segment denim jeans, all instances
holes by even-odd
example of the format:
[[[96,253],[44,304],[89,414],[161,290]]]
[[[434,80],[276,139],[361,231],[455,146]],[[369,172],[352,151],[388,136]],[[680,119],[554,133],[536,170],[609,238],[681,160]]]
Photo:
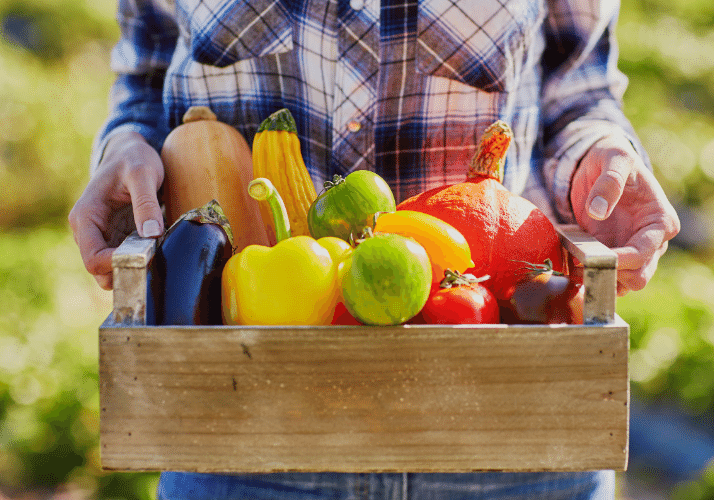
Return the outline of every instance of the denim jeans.
[[[229,475],[194,473],[166,472],[161,474],[156,500],[376,500],[464,500],[468,499],[523,500],[527,499],[550,500],[614,500],[615,476],[614,471],[595,471],[570,473],[503,473],[499,472],[442,474],[408,473],[353,474],[335,473],[287,473],[244,475]]]

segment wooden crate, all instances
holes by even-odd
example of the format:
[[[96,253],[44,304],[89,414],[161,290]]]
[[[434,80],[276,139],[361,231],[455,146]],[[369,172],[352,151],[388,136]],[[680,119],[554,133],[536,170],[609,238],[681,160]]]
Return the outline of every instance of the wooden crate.
[[[216,472],[330,471],[337,472],[462,472],[480,470],[520,471],[626,469],[628,450],[629,396],[628,363],[629,327],[615,313],[615,254],[572,226],[559,227],[565,246],[584,266],[586,325],[478,325],[437,327],[429,325],[386,327],[264,327],[260,326],[170,327],[145,326],[146,267],[153,253],[153,241],[130,236],[114,256],[115,308],[100,329],[101,466],[109,470],[170,470]]]

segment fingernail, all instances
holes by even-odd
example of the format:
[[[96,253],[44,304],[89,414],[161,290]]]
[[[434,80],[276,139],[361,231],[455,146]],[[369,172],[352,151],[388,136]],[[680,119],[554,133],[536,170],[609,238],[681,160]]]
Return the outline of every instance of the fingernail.
[[[608,202],[604,198],[600,196],[596,196],[591,202],[589,209],[589,215],[594,218],[600,220],[605,219],[607,213],[608,207]]]
[[[161,232],[159,223],[155,220],[151,220],[151,219],[144,222],[142,226],[143,237],[153,237],[160,236]]]

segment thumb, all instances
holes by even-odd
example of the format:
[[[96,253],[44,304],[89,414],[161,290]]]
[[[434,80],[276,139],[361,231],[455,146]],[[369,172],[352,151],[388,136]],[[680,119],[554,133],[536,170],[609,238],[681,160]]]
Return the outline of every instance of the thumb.
[[[604,156],[600,174],[591,187],[586,204],[588,215],[595,220],[604,220],[609,217],[620,199],[625,189],[628,179],[633,168],[634,159],[630,155],[624,154],[620,154],[615,150],[611,150],[610,154]]]
[[[134,218],[138,233],[142,237],[157,237],[163,234],[164,228],[162,211],[158,201],[157,192],[159,187],[160,181],[155,178],[149,169],[134,169],[133,174],[129,178],[127,182],[127,188],[130,194]]]

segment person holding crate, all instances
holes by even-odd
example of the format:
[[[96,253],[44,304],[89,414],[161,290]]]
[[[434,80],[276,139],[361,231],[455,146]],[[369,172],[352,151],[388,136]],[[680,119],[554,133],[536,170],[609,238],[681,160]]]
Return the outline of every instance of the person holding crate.
[[[233,125],[250,143],[262,119],[284,106],[295,116],[305,162],[316,187],[335,174],[345,175],[355,169],[373,170],[389,182],[398,202],[429,188],[461,181],[482,130],[498,118],[510,124],[515,136],[506,163],[504,183],[509,190],[528,199],[556,221],[578,224],[618,254],[618,294],[643,288],[654,274],[660,257],[679,230],[678,217],[652,173],[647,156],[620,106],[627,79],[617,70],[615,30],[620,0],[455,0],[381,0],[284,1],[276,0],[120,0],[118,9],[121,37],[111,57],[116,76],[109,116],[95,143],[90,181],[68,217],[86,267],[103,288],[111,289],[111,254],[122,238],[136,227],[142,237],[158,237],[165,228],[157,194],[164,177],[158,150],[190,105],[208,105],[223,122]],[[288,474],[245,476],[163,473],[158,491],[159,499],[308,498],[407,498],[474,498],[613,498],[614,473],[606,471],[570,473],[378,474]]]

